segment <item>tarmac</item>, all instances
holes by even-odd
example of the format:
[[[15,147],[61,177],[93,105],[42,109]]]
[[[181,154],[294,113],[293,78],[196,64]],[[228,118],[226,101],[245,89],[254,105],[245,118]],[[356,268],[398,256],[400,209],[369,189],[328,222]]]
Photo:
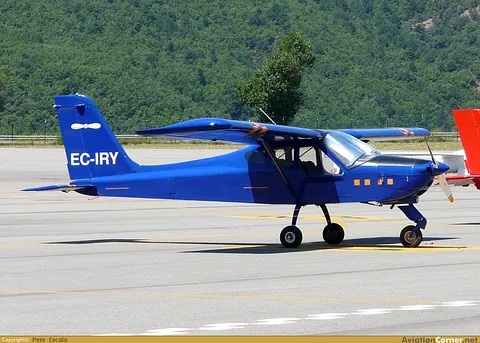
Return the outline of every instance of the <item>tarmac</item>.
[[[111,198],[93,198],[74,193],[50,192],[25,193],[22,188],[69,182],[64,149],[1,148],[0,156],[0,334],[5,335],[352,335],[480,335],[480,193],[473,186],[452,188],[456,202],[450,204],[439,188],[434,187],[421,197],[418,207],[428,220],[423,243],[417,248],[402,248],[398,237],[401,229],[411,222],[397,209],[356,204],[337,204],[328,206],[333,220],[344,226],[347,235],[341,246],[326,246],[321,237],[325,221],[319,208],[308,206],[302,209],[298,224],[304,235],[303,244],[297,249],[284,249],[279,242],[279,232],[290,223],[293,206],[284,206]],[[221,150],[165,150],[129,149],[130,157],[142,163],[163,163],[205,157],[225,152]]]

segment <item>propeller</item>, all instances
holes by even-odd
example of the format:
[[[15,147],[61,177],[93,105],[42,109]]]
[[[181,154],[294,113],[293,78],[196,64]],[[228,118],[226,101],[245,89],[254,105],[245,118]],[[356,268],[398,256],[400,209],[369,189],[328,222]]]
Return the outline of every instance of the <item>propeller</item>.
[[[433,166],[437,170],[435,173],[432,169],[432,174],[437,176],[437,179],[439,183],[442,190],[450,202],[454,203],[454,198],[446,180],[445,173],[441,172],[438,171],[439,168],[439,164],[435,161],[434,156],[426,138],[425,137],[425,142],[429,151],[432,160]]]

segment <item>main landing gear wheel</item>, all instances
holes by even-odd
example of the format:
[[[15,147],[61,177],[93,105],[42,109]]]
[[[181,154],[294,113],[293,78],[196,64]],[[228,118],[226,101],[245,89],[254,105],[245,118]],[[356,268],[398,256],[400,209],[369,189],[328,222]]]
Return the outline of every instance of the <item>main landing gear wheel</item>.
[[[301,230],[297,227],[293,225],[292,225],[285,227],[281,232],[280,236],[280,240],[283,246],[287,248],[295,248],[299,246],[301,244],[303,237]]]
[[[403,246],[408,247],[417,247],[422,241],[423,236],[419,228],[416,232],[412,234],[412,232],[415,227],[414,225],[409,225],[402,229],[400,236],[400,240]]]
[[[345,233],[343,229],[339,224],[335,223],[330,223],[325,226],[325,227],[323,231],[323,237],[325,242],[329,244],[339,244],[343,241],[345,234]]]

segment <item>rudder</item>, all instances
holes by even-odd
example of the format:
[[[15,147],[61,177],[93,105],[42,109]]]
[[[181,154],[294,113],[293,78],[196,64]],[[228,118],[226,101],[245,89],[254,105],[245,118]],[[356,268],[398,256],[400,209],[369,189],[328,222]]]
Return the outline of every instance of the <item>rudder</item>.
[[[79,179],[132,173],[136,171],[138,165],[130,159],[122,147],[93,101],[89,98],[83,95],[75,94],[75,95],[54,96],[57,114],[64,143],[66,155],[68,163],[68,169],[71,179]]]
[[[480,153],[479,149],[480,145],[480,130],[479,126],[480,122],[480,109],[464,109],[462,110],[452,110],[460,138],[465,151],[466,159],[465,163],[468,171],[471,175],[476,175],[480,174]]]

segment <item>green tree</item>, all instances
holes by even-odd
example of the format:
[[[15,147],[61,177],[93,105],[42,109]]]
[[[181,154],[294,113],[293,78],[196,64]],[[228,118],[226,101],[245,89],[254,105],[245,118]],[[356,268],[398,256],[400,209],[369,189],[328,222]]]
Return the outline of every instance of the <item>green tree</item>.
[[[265,65],[255,72],[252,77],[240,83],[236,91],[236,98],[238,102],[255,109],[261,108],[267,112],[276,123],[288,124],[293,120],[303,101],[303,93],[299,90],[301,83],[303,74],[305,70],[313,65],[316,60],[312,45],[302,38],[299,33],[292,32],[285,38],[280,46],[271,58]]]
[[[0,72],[0,112],[4,111],[5,99],[4,92],[6,88],[6,78],[4,74]]]

